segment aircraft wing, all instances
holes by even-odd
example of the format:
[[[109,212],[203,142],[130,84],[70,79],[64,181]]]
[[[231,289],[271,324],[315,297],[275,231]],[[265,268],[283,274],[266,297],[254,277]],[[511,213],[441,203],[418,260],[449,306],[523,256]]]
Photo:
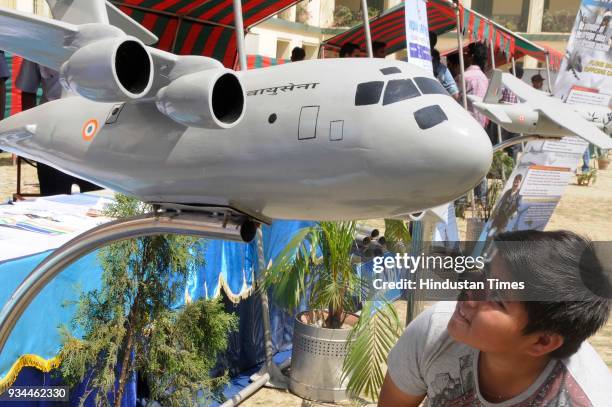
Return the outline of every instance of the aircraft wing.
[[[488,116],[490,115],[496,119],[494,121],[502,125],[512,123],[512,120],[506,112],[503,105],[480,103],[477,102],[473,105],[480,111]]]
[[[76,49],[69,45],[78,32],[78,26],[68,23],[49,19],[5,8],[0,6],[0,49],[19,55],[27,59],[56,70],[73,54]]]
[[[587,121],[582,117],[566,106],[565,109],[559,109],[557,103],[552,106],[539,106],[537,109],[540,113],[546,116],[552,121],[563,127],[577,136],[580,137],[602,149],[612,149],[612,138],[600,130],[592,123]],[[559,104],[565,105],[564,103]]]
[[[506,86],[521,99],[529,104],[535,110],[560,126],[566,129],[570,132],[603,149],[612,149],[612,139],[594,125],[575,112],[573,108],[560,100],[550,96],[546,93],[537,90],[531,87],[523,81],[508,73],[502,73],[502,80],[505,86]],[[495,108],[495,106],[487,105],[487,109]]]

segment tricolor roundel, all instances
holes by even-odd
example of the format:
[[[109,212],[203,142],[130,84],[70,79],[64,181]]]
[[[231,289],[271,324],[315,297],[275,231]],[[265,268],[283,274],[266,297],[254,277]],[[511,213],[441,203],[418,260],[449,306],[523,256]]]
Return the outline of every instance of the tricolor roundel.
[[[94,119],[87,121],[83,127],[82,132],[82,136],[85,141],[89,141],[92,140],[95,135],[96,134],[99,127],[98,121]]]

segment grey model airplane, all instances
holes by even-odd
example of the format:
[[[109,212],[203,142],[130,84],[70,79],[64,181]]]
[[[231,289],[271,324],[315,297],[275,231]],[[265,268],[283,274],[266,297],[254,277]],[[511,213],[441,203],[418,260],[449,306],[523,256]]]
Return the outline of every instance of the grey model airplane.
[[[380,59],[345,59],[315,60],[241,72],[226,69],[214,59],[198,56],[179,56],[144,45],[156,37],[115,8],[99,0],[59,0],[50,2],[55,19],[46,19],[0,7],[0,48],[60,71],[65,90],[65,97],[0,121],[0,148],[47,164],[110,189],[138,197],[141,201],[192,208],[227,208],[264,222],[274,219],[342,220],[401,216],[449,202],[467,192],[487,174],[492,158],[492,147],[484,130],[428,73],[404,62]]]
[[[482,100],[473,96],[469,96],[475,108],[507,130],[514,133],[533,134],[556,137],[571,136],[578,136],[603,149],[612,149],[612,112],[609,107],[584,104],[566,104],[561,100],[541,91],[534,89],[519,79],[508,73],[503,73],[499,70],[495,70],[491,79],[489,87],[485,96]],[[502,84],[515,93],[522,103],[506,104],[500,103]]]

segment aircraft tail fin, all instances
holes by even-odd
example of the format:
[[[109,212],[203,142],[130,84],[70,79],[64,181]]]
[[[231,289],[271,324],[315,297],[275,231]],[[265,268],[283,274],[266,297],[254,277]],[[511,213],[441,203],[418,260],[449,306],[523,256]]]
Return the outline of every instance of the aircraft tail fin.
[[[77,25],[89,23],[100,23],[109,24],[109,19],[106,7],[105,0],[46,0],[49,6],[54,19]]]
[[[109,23],[114,26],[123,30],[126,34],[137,38],[147,45],[152,45],[158,42],[158,37],[136,21],[116,7],[108,1],[106,1],[106,8],[108,15]]]
[[[501,97],[502,89],[502,71],[498,69],[494,69],[492,76],[490,79],[489,86],[483,100],[484,103],[493,104],[498,104]]]

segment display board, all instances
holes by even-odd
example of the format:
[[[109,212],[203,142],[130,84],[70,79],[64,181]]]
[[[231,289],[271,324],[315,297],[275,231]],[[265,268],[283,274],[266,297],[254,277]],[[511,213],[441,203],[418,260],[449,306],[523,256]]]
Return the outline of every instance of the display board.
[[[412,2],[405,2],[405,17],[407,60],[408,62],[424,69],[430,73],[432,70],[431,53],[429,41],[429,29],[428,22],[427,5],[425,0],[416,0]]]
[[[565,58],[563,59],[554,89],[555,96],[572,103],[584,103],[608,106],[612,92],[612,60],[610,56],[610,51],[612,36],[612,2],[601,0],[583,0],[578,11],[571,36],[568,42]]]

